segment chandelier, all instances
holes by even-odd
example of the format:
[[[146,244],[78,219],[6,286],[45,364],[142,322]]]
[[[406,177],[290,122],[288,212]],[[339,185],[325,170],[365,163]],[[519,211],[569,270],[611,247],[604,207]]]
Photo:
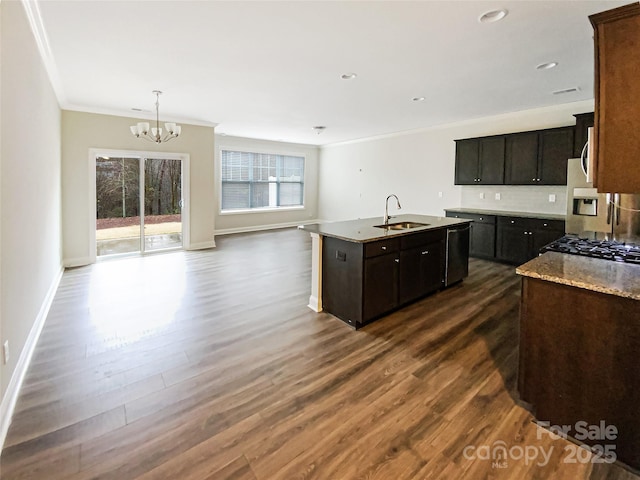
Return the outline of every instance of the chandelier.
[[[181,132],[181,126],[174,123],[165,123],[165,132],[163,137],[163,131],[159,123],[159,97],[163,92],[155,89],[152,93],[156,95],[156,101],[155,105],[156,111],[156,126],[150,129],[150,124],[147,122],[140,122],[136,125],[130,126],[130,131],[135,137],[144,139],[159,144],[170,140],[179,136]]]

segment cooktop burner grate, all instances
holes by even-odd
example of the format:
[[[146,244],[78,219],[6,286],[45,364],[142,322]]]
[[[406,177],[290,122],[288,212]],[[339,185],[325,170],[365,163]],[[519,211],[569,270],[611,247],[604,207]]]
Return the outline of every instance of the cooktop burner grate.
[[[613,240],[593,240],[579,237],[572,235],[567,235],[541,248],[541,253],[549,251],[571,254],[622,262],[640,264],[640,245],[630,244]]]

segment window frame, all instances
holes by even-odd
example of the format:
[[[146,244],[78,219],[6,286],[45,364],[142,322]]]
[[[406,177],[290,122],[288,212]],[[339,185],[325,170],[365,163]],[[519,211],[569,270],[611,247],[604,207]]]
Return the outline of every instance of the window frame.
[[[218,167],[217,171],[219,179],[216,184],[219,185],[218,204],[218,215],[225,215],[248,214],[256,214],[274,212],[305,210],[306,206],[307,161],[307,155],[303,153],[299,152],[284,151],[276,149],[272,150],[265,150],[258,148],[247,148],[227,146],[220,146],[218,150]],[[303,164],[303,175],[300,182],[275,181],[279,192],[280,184],[294,183],[302,186],[301,205],[271,206],[250,208],[228,209],[224,210],[222,206],[223,190],[223,183],[249,184],[250,192],[252,183],[261,184],[268,184],[268,181],[261,181],[255,182],[251,180],[246,181],[240,180],[223,181],[223,151],[235,152],[249,154],[286,156],[302,158]],[[253,166],[249,167],[250,172]]]

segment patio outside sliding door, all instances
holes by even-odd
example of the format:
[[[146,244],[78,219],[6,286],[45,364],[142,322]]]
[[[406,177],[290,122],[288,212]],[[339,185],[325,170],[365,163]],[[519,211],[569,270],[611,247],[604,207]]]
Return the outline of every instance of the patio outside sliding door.
[[[173,159],[96,157],[96,250],[97,256],[138,253],[182,247],[182,161]]]

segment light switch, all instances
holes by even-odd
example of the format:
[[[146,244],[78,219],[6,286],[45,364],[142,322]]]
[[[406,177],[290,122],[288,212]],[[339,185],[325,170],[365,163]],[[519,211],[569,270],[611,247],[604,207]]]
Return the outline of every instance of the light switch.
[[[549,194],[549,198],[548,196],[549,202],[554,203],[556,202],[556,194]]]
[[[479,193],[479,197],[480,199],[484,199],[485,198],[485,194],[486,193],[483,192]]]
[[[441,192],[438,192],[438,198],[443,198],[443,192],[439,191]]]
[[[495,200],[501,200],[501,193],[495,193]]]

